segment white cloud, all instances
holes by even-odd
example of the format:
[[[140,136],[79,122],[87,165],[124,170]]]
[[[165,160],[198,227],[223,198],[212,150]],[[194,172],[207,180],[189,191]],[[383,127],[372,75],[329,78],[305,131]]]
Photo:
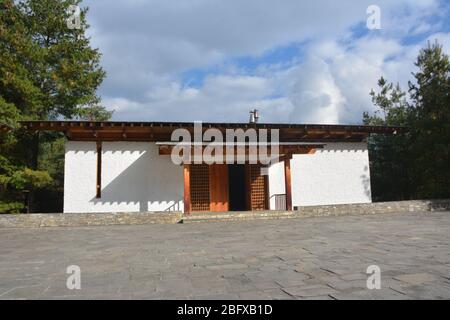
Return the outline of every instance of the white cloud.
[[[261,111],[262,119],[266,122],[333,123],[356,123],[361,120],[362,112],[374,109],[368,93],[375,87],[380,76],[384,76],[391,81],[400,83],[405,87],[414,67],[413,63],[421,45],[403,46],[392,40],[375,39],[369,40],[364,38],[353,43],[349,47],[335,43],[325,42],[312,45],[305,61],[297,64],[286,70],[279,70],[259,76],[227,75],[209,75],[201,88],[185,88],[178,82],[162,83],[147,93],[147,100],[142,103],[121,98],[107,99],[103,102],[116,110],[116,117],[122,119],[138,119],[184,121],[202,120],[207,121],[247,121],[249,108],[258,107]],[[450,43],[450,35],[438,34],[430,37],[440,39],[448,47]],[[316,48],[334,48],[327,54]]]
[[[212,0],[168,1],[122,1],[90,0],[84,2],[91,7],[89,16],[93,45],[99,46],[104,55],[102,62],[109,75],[101,89],[104,105],[117,110],[113,118],[124,120],[170,120],[247,121],[250,108],[260,108],[263,122],[300,122],[333,123],[359,122],[363,111],[372,109],[369,92],[382,74],[392,81],[405,84],[413,68],[413,62],[423,42],[405,45],[402,40],[406,35],[426,33],[440,28],[442,21],[428,21],[426,17],[443,14],[442,3],[436,0],[406,1],[377,0],[382,12],[382,31],[374,31],[359,39],[354,39],[350,31],[357,24],[365,24],[367,6],[373,2],[368,0],[343,2],[328,0],[308,2],[295,0],[277,1],[226,1]],[[303,42],[304,56],[272,64],[265,63],[249,71],[227,63],[231,58],[242,56],[260,56],[278,46]],[[188,69],[209,67],[213,65],[224,65],[219,71],[206,75],[201,85],[191,88],[182,81],[180,74]],[[448,50],[450,44],[450,34],[443,32],[435,34]]]

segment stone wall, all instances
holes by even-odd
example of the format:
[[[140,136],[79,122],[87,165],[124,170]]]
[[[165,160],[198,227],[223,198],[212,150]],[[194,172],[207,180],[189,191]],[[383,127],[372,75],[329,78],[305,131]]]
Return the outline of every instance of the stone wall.
[[[416,200],[406,201],[384,202],[361,204],[348,204],[319,206],[308,206],[296,208],[296,214],[303,216],[331,216],[348,215],[371,214],[393,213],[410,212],[441,211],[450,210],[450,199],[444,199],[442,200]]]
[[[27,228],[77,226],[125,225],[131,225],[165,223],[173,224],[181,222],[194,222],[217,221],[231,221],[265,219],[276,219],[324,216],[356,215],[413,212],[444,211],[450,211],[450,199],[446,200],[423,200],[390,202],[359,204],[350,204],[319,206],[310,206],[300,207],[293,211],[265,211],[243,212],[207,213],[184,215],[180,212],[154,212],[106,213],[81,213],[37,214],[0,214],[0,228]]]
[[[134,225],[143,224],[166,223],[177,223],[182,220],[182,212],[146,213],[135,212],[133,213],[94,213],[38,214],[20,214],[8,215],[6,214],[0,215],[0,228],[29,228],[65,226],[89,226],[112,225]]]

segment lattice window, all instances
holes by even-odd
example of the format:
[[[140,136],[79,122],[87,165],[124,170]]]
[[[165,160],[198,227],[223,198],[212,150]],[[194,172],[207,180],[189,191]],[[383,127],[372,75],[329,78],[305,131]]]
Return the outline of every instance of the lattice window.
[[[190,165],[190,189],[191,205],[191,209],[193,212],[198,211],[210,211],[210,199],[209,176],[209,169],[208,165],[204,164],[200,164],[198,165]]]
[[[249,165],[250,185],[250,194],[251,206],[252,210],[263,210],[267,209],[266,201],[267,203],[266,194],[266,181],[265,177],[261,173],[261,166],[257,165]]]

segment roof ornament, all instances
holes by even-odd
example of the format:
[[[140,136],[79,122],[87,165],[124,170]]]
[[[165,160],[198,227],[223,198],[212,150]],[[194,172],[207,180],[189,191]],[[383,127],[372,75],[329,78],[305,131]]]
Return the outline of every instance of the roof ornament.
[[[250,111],[250,116],[249,123],[254,124],[256,124],[258,122],[259,118],[258,110],[256,109],[254,109]]]

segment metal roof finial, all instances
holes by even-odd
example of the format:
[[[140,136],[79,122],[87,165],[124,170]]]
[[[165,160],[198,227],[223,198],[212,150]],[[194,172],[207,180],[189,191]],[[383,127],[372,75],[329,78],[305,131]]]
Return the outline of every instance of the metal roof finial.
[[[258,111],[257,109],[254,109],[250,111],[250,116],[249,123],[254,124],[258,122],[259,118]]]

